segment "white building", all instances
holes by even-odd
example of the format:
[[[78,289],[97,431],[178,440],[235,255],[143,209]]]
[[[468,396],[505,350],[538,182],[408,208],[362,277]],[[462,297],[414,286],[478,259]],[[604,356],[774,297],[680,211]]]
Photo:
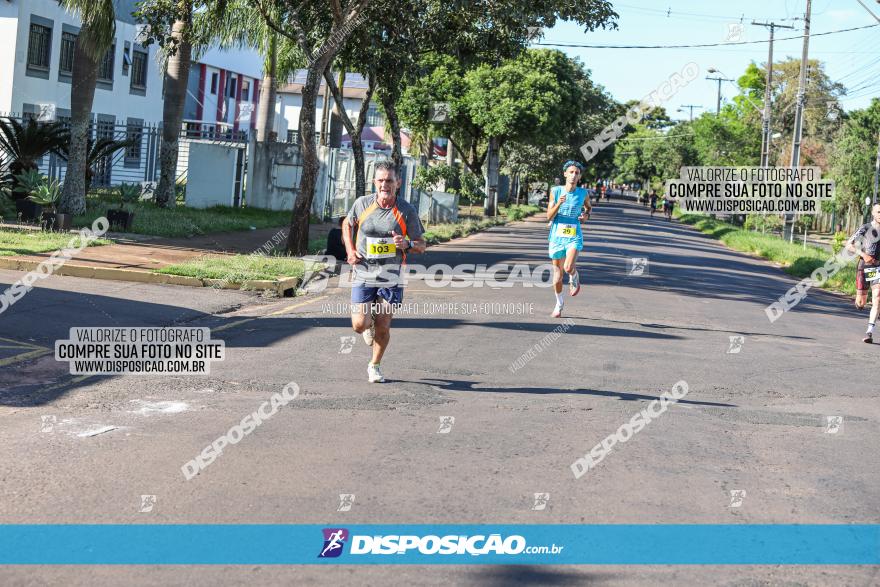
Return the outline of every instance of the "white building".
[[[306,70],[298,70],[285,84],[281,84],[277,91],[276,112],[274,128],[279,140],[293,142],[299,127],[299,118],[302,105],[302,90],[306,80]],[[390,150],[390,140],[384,142],[384,117],[376,104],[371,101],[367,114],[367,121],[362,134],[365,150]],[[356,124],[360,108],[366,95],[367,81],[358,73],[347,73],[344,81],[343,92],[343,102],[346,111],[353,124]],[[315,104],[316,110],[316,130],[320,133],[325,107],[324,100],[327,96],[327,106],[332,113],[335,101],[326,89],[326,82],[322,80]],[[343,128],[343,146],[350,147],[350,139]]]
[[[28,115],[38,113],[40,104],[54,104],[58,118],[69,117],[72,66],[74,45],[81,23],[77,16],[62,9],[56,0],[1,0],[0,5],[0,86],[0,113]],[[163,105],[163,78],[156,56],[156,46],[145,48],[137,42],[139,28],[132,15],[137,0],[115,0],[117,11],[116,33],[113,44],[100,65],[93,109],[97,123],[124,124],[161,122]]]

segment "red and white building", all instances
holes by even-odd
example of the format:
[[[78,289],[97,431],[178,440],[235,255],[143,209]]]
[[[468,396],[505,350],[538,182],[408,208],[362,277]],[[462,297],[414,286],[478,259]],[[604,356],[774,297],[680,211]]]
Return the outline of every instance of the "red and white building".
[[[198,125],[209,128],[214,125],[221,131],[249,131],[256,128],[256,120],[262,74],[262,62],[257,52],[236,50],[228,51],[215,49],[210,51],[191,67],[184,111],[184,120],[188,128],[192,130]]]

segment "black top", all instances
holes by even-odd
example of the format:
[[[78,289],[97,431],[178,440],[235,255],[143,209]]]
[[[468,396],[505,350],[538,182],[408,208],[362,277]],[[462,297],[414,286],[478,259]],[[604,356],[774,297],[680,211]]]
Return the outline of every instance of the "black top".
[[[880,264],[880,230],[874,228],[871,223],[866,223],[857,230],[850,239],[850,242],[859,237],[864,237],[863,246],[863,251],[878,260]]]
[[[340,261],[344,262],[347,258],[347,253],[343,241],[341,228],[334,228],[329,231],[327,237],[326,254],[331,255]]]

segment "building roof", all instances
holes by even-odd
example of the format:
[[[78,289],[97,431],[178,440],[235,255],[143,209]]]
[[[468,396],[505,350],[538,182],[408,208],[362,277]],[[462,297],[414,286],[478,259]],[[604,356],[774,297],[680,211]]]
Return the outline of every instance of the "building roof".
[[[366,93],[368,86],[367,80],[359,73],[348,72],[345,76],[343,92],[344,97],[349,98],[358,98],[363,99]],[[307,73],[307,69],[299,69],[292,75],[288,79],[286,84],[282,84],[278,89],[278,93],[284,93],[301,94],[306,81]],[[323,93],[326,83],[322,77],[319,93]],[[338,76],[339,72],[334,72],[334,76],[338,81]]]
[[[116,19],[131,24],[135,24],[136,20],[132,15],[137,8],[137,3],[141,0],[114,0],[114,3],[116,11]]]

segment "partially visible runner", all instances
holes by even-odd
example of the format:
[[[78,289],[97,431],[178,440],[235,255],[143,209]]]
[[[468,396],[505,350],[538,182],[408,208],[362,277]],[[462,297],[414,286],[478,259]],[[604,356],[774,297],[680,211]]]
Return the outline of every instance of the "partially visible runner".
[[[557,186],[552,189],[546,217],[551,221],[549,238],[549,254],[554,267],[554,290],[556,298],[556,304],[551,316],[555,318],[561,317],[563,306],[563,271],[569,274],[569,294],[576,297],[580,290],[579,277],[576,266],[578,253],[583,247],[581,224],[592,209],[585,189],[576,187],[584,166],[575,161],[568,161],[562,166],[566,181],[565,186]]]
[[[355,332],[362,334],[365,342],[372,347],[372,358],[367,368],[369,382],[385,382],[379,366],[390,341],[390,327],[394,309],[402,303],[404,283],[400,273],[401,264],[406,262],[407,253],[423,253],[427,244],[422,238],[424,231],[415,207],[396,195],[401,184],[394,163],[386,160],[377,162],[375,166],[374,184],[376,193],[357,198],[343,223],[343,238],[347,252],[347,260],[354,268],[351,297],[352,309],[352,326]]]
[[[871,211],[872,221],[861,226],[848,241],[846,246],[849,251],[860,255],[856,271],[856,286],[857,292],[855,304],[858,309],[863,309],[866,305],[869,286],[872,296],[872,302],[867,329],[862,342],[873,343],[873,333],[880,308],[880,204],[874,204]],[[864,247],[861,251],[856,248],[854,241],[859,238],[864,238]]]
[[[673,199],[666,195],[663,202],[664,212],[667,219],[671,222],[674,205],[675,203]]]
[[[649,196],[649,200],[651,211],[652,218],[657,208],[657,203],[658,197],[655,190],[651,189]]]

